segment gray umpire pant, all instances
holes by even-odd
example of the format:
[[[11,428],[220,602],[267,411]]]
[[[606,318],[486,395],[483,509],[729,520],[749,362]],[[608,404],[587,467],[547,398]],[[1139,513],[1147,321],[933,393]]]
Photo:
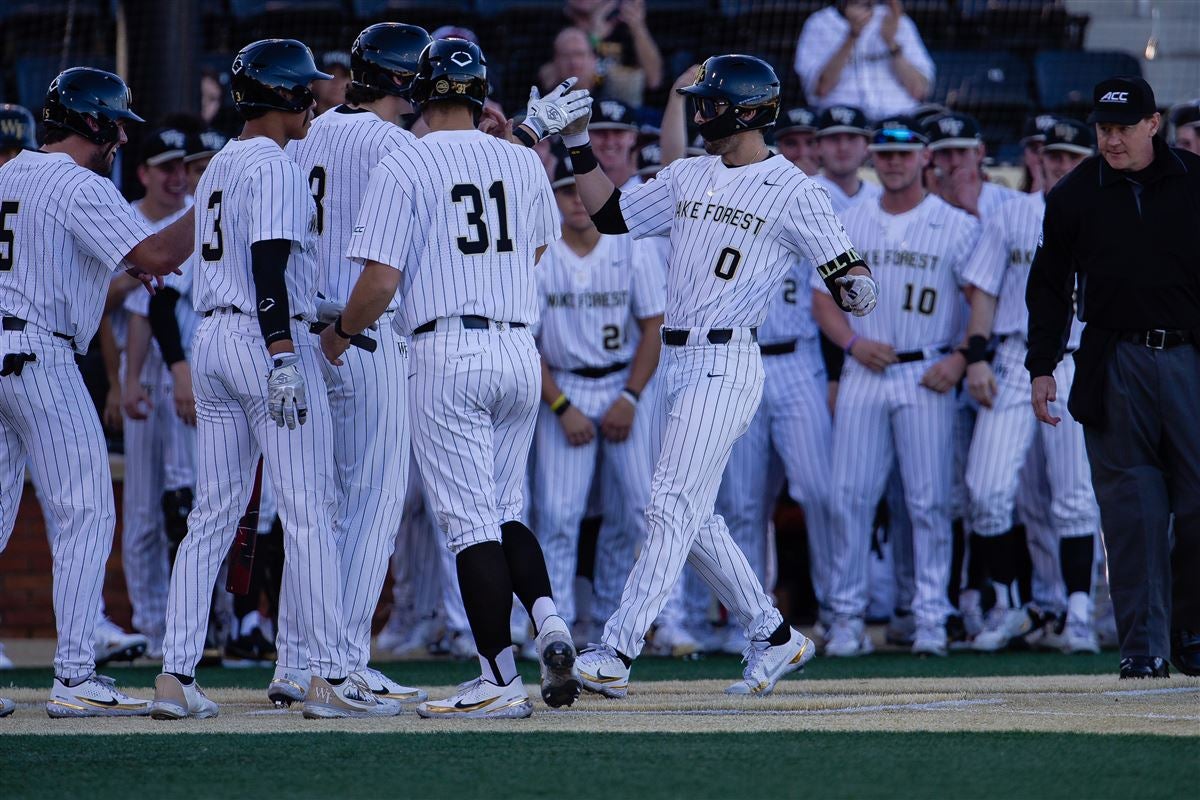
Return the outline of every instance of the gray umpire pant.
[[[1103,429],[1085,427],[1086,446],[1101,517],[1112,597],[1120,640],[1121,656],[1169,657],[1171,628],[1200,629],[1200,353],[1190,344],[1159,351],[1133,343],[1119,342],[1108,363],[1104,393],[1106,424]],[[1174,518],[1174,549],[1171,540],[1171,514]]]

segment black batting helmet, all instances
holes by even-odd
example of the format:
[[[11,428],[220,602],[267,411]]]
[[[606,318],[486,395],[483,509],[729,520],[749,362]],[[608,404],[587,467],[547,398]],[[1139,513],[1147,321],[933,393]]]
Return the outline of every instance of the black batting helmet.
[[[741,131],[766,128],[774,124],[780,110],[780,82],[774,70],[767,62],[752,56],[733,54],[709,57],[700,67],[693,85],[676,90],[681,94],[690,96],[700,114],[706,121],[699,126],[700,133],[707,142],[722,139]],[[722,111],[717,105],[723,101],[729,106]],[[745,112],[753,112],[743,119]]]
[[[110,72],[87,67],[75,67],[63,71],[50,84],[43,106],[43,121],[46,126],[70,131],[96,144],[104,145],[119,141],[118,122],[124,120],[139,122],[145,121],[130,109],[131,92],[121,77]]]
[[[0,151],[12,150],[18,148],[37,150],[37,145],[35,137],[35,121],[30,111],[22,106],[13,104],[0,104]]]
[[[315,102],[309,85],[313,80],[330,79],[334,76],[318,70],[311,50],[301,42],[291,39],[269,39],[257,41],[243,48],[233,60],[231,85],[235,106],[244,119],[254,119],[271,110],[297,113],[305,111]]]
[[[358,35],[351,49],[351,82],[355,87],[379,91],[385,94],[407,98],[418,68],[418,63],[422,53],[432,40],[427,31],[419,26],[397,23],[384,22],[369,26]]]
[[[410,97],[411,101],[421,106],[433,102],[451,100],[465,101],[481,111],[489,92],[485,57],[477,45],[464,39],[449,38],[432,41],[421,54]]]

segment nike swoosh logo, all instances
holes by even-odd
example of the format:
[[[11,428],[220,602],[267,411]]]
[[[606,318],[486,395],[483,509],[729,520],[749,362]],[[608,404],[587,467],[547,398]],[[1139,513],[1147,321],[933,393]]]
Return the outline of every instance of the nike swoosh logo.
[[[713,373],[709,372],[708,374],[707,372],[707,377],[712,378],[719,377],[723,377],[725,373]]]
[[[586,679],[596,683],[606,684],[624,680],[624,676],[615,676],[593,675],[585,673],[581,673]]]
[[[764,180],[763,183],[764,185],[769,186],[776,187],[782,185],[782,184],[775,182],[770,181],[768,180]]]
[[[461,700],[456,702],[453,707],[457,710],[464,711],[471,711],[480,709],[494,702],[499,699],[499,695],[495,697],[474,703],[464,703]]]

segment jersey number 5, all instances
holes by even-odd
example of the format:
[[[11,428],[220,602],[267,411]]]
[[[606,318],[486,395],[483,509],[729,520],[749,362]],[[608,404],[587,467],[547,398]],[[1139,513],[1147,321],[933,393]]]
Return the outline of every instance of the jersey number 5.
[[[474,229],[474,238],[457,237],[457,245],[461,252],[467,255],[478,255],[486,252],[491,244],[485,216],[485,206],[481,190],[477,185],[463,183],[453,186],[451,190],[451,198],[454,203],[470,202],[466,210],[467,223]],[[496,203],[500,237],[495,242],[497,252],[510,252],[514,250],[513,240],[509,236],[505,188],[502,181],[496,180],[488,189],[487,194]]]
[[[2,201],[0,205],[0,271],[12,271],[15,255],[14,251],[15,243],[15,238],[9,218],[16,215],[19,209],[19,201]]]
[[[206,208],[214,213],[212,234],[210,240],[203,243],[201,253],[204,260],[209,262],[221,260],[223,253],[223,239],[221,227],[221,214],[222,192],[218,190],[211,193]]]

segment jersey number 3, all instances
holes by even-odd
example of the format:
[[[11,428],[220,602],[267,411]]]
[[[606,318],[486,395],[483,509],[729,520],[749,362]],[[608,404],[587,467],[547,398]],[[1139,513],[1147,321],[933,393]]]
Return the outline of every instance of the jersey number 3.
[[[201,253],[204,260],[210,262],[221,260],[223,253],[223,239],[221,227],[221,214],[222,192],[218,190],[211,193],[207,205],[207,209],[213,212],[213,227],[210,240],[203,243],[201,249]]]
[[[474,230],[474,238],[458,237],[456,241],[459,250],[465,255],[477,255],[487,252],[490,246],[490,238],[485,217],[485,205],[481,190],[477,185],[464,183],[453,186],[451,190],[451,198],[454,203],[464,203],[467,222]],[[514,250],[514,244],[509,234],[505,188],[502,181],[497,180],[490,185],[486,194],[496,203],[499,223],[499,236],[495,243],[497,252],[510,252]]]

